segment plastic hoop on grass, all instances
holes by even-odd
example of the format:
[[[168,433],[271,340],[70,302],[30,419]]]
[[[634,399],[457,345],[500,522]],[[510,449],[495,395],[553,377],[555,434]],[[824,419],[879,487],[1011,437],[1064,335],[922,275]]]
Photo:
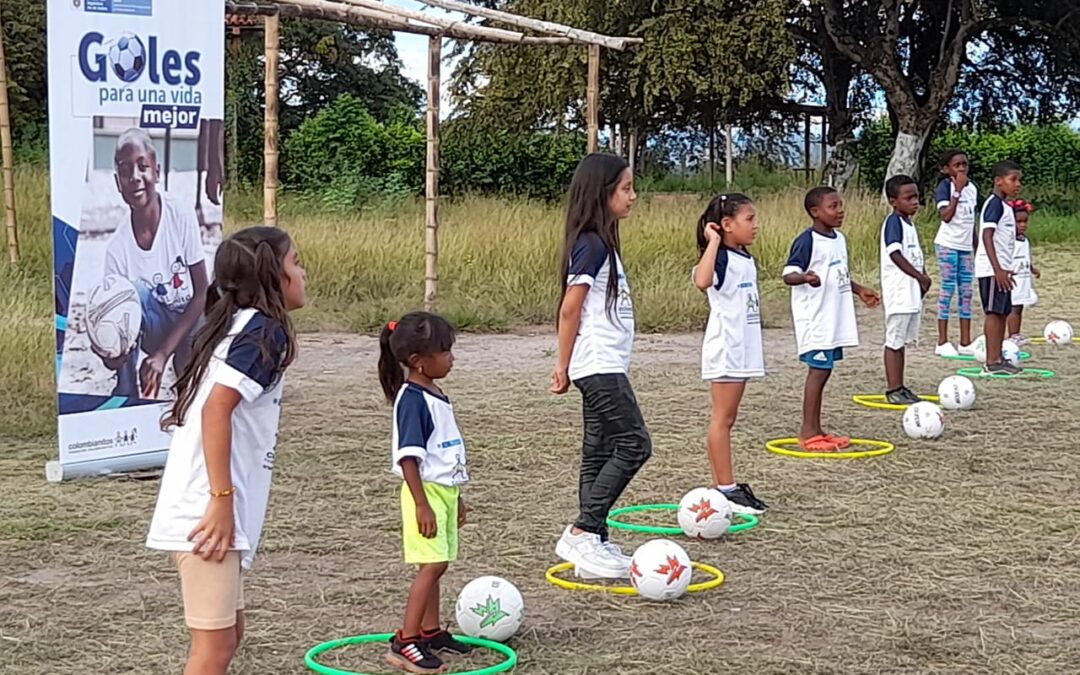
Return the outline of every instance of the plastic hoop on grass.
[[[651,526],[627,523],[615,519],[620,515],[648,511],[676,511],[680,508],[678,504],[647,504],[643,505],[629,506],[612,510],[605,523],[611,528],[641,533],[669,536],[685,535],[680,527]],[[759,519],[753,515],[734,513],[732,517],[743,521],[738,523],[733,523],[726,529],[726,534],[734,534],[754,528],[759,524]]]
[[[1016,375],[1012,375],[1007,373],[988,373],[983,368],[977,367],[959,369],[956,374],[972,378],[1005,379],[1011,379],[1024,377],[1046,379],[1055,377],[1054,371],[1046,369],[1025,369],[1020,373]]]
[[[977,359],[972,355],[967,355],[959,354],[957,355],[950,355],[940,356],[944,359],[962,361],[974,361]],[[1019,355],[1020,360],[1028,360],[1033,356],[1028,352],[1020,350]],[[1034,340],[1033,337],[1029,342]]]
[[[321,675],[366,675],[368,674],[338,669],[318,663],[314,658],[323,653],[346,646],[359,644],[386,643],[395,636],[392,632],[382,634],[371,634],[342,638],[322,643],[309,649],[305,655],[304,662],[308,669]],[[517,654],[511,647],[498,642],[465,636],[454,636],[457,640],[472,646],[497,652],[506,657],[502,662],[485,668],[455,673],[455,675],[493,675],[513,669],[517,663]]]
[[[852,401],[857,404],[872,409],[895,410],[905,410],[910,406],[907,404],[893,404],[888,402],[885,395],[853,395]],[[921,400],[937,403],[940,401],[940,397],[936,395],[918,395]]]
[[[1033,344],[1041,344],[1039,345],[1049,344],[1045,337],[1038,336],[1038,337],[1030,337],[1027,341]],[[1080,336],[1072,338],[1071,343],[1080,343]]]
[[[874,457],[889,454],[895,450],[895,446],[888,442],[869,439],[851,439],[851,447],[868,447],[868,450],[852,450],[832,452],[817,452],[791,449],[785,446],[798,446],[799,438],[783,438],[771,440],[766,443],[766,450],[780,455],[804,459],[856,459]]]
[[[639,592],[632,586],[610,586],[572,581],[560,578],[556,575],[573,569],[574,565],[568,562],[564,562],[553,566],[545,572],[545,579],[554,586],[565,590],[599,592],[625,596],[636,596]],[[692,593],[702,592],[713,589],[724,583],[725,575],[719,569],[703,563],[690,562],[693,569],[711,576],[709,580],[691,585],[687,588],[687,592]]]

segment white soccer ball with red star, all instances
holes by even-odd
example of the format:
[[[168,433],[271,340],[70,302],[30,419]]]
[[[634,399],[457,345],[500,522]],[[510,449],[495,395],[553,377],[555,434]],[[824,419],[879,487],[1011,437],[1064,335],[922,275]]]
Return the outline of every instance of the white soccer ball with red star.
[[[632,558],[630,577],[632,584],[642,598],[657,601],[672,601],[685,594],[691,582],[692,573],[691,560],[685,550],[673,541],[659,539],[646,542],[636,550]]]
[[[718,489],[701,487],[691,490],[681,499],[677,516],[679,525],[687,536],[702,539],[715,539],[723,536],[731,525],[732,509],[728,500]]]

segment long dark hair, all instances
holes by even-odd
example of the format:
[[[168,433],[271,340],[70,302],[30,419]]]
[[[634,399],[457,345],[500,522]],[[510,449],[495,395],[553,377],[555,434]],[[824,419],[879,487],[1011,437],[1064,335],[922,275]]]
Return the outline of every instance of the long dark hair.
[[[455,332],[450,323],[440,316],[426,312],[415,312],[404,315],[399,321],[390,323],[383,327],[380,337],[380,355],[378,363],[379,380],[388,403],[394,402],[398,392],[405,381],[405,368],[410,367],[410,358],[415,355],[426,356],[451,349],[455,341]]]
[[[617,272],[616,257],[621,251],[617,219],[610,213],[609,200],[617,187],[623,173],[630,165],[620,156],[602,153],[593,153],[584,158],[577,166],[570,185],[564,238],[559,270],[560,304],[566,292],[568,283],[568,272],[575,243],[583,233],[594,232],[607,247],[610,270],[606,292],[606,303],[609,314],[614,308],[619,296],[619,281]]]
[[[705,229],[709,223],[721,224],[724,218],[734,218],[743,206],[754,203],[747,195],[740,193],[729,193],[716,196],[710,201],[697,224],[696,235],[699,255],[704,253],[708,245],[708,241],[705,235]]]
[[[172,408],[163,418],[161,424],[163,429],[182,425],[206,372],[218,344],[227,337],[235,314],[239,309],[254,308],[270,319],[258,337],[264,358],[269,358],[274,333],[283,330],[286,337],[286,345],[279,364],[274,364],[274,370],[283,371],[293,362],[297,352],[295,333],[285,305],[282,287],[284,258],[289,252],[292,242],[286,231],[273,227],[258,226],[240,230],[223,241],[217,251],[214,261],[214,281],[208,288],[204,324],[195,334],[191,358],[174,385],[175,401]]]

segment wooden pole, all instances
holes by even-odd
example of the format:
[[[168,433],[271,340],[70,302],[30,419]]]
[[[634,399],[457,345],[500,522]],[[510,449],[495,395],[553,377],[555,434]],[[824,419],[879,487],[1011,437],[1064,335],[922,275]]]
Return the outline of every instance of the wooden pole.
[[[726,122],[725,127],[725,175],[726,185],[730,186],[734,180],[734,168],[733,155],[734,151],[732,133],[732,125]]]
[[[628,161],[630,166],[631,174],[636,176],[636,158],[638,142],[638,133],[636,127],[631,127],[629,134],[628,145]]]
[[[598,147],[599,105],[599,89],[600,47],[596,45],[588,45],[588,52],[587,114],[587,122],[588,126],[587,137],[587,150],[590,154],[596,152]]]
[[[716,124],[710,120],[709,125],[709,181],[710,189],[715,183],[715,174],[717,150],[716,137]]]
[[[13,265],[19,262],[19,246],[15,202],[13,170],[13,157],[10,114],[7,92],[7,75],[2,36],[2,22],[0,22],[0,150],[2,150],[2,165],[5,221],[7,236],[9,259]]]
[[[825,173],[828,157],[828,139],[827,135],[828,123],[828,118],[822,115],[821,122],[820,155],[820,169],[824,178],[824,171]]]
[[[263,224],[270,226],[277,226],[277,201],[279,154],[278,116],[279,96],[279,50],[280,20],[277,14],[266,16],[264,23],[265,93],[264,136],[264,211]]]
[[[805,117],[804,144],[805,181],[808,185],[811,181],[812,172],[811,147],[811,117],[808,112]]]
[[[426,127],[427,139],[426,179],[426,206],[425,229],[426,234],[425,255],[425,281],[424,304],[426,311],[436,312],[438,275],[438,210],[440,159],[440,97],[442,37],[432,35],[429,39]]]

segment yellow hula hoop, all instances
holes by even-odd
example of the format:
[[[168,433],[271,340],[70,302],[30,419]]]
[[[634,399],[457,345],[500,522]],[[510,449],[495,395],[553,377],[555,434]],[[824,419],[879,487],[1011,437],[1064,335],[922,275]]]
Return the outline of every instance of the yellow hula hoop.
[[[573,569],[573,563],[565,562],[553,566],[546,571],[545,577],[548,582],[557,587],[567,590],[600,592],[624,596],[634,596],[639,594],[633,586],[610,586],[565,580],[555,575]],[[693,569],[712,576],[709,580],[688,586],[687,592],[694,593],[713,589],[724,583],[725,576],[719,569],[703,563],[691,562]]]
[[[868,395],[862,394],[852,396],[852,401],[857,404],[868,408],[877,409],[902,411],[907,409],[908,405],[904,404],[896,404],[888,403],[884,395]],[[921,400],[937,403],[940,401],[940,397],[936,395],[918,395]]]
[[[853,459],[874,457],[889,454],[895,450],[895,446],[889,442],[866,439],[851,439],[852,446],[867,446],[873,449],[862,451],[830,452],[811,452],[800,450],[793,450],[783,446],[798,445],[799,440],[795,438],[772,439],[766,443],[766,450],[784,456],[807,459]]]
[[[1033,344],[1048,344],[1048,343],[1045,337],[1032,337],[1027,341]],[[1072,338],[1071,342],[1076,343],[1080,343],[1080,336]]]

